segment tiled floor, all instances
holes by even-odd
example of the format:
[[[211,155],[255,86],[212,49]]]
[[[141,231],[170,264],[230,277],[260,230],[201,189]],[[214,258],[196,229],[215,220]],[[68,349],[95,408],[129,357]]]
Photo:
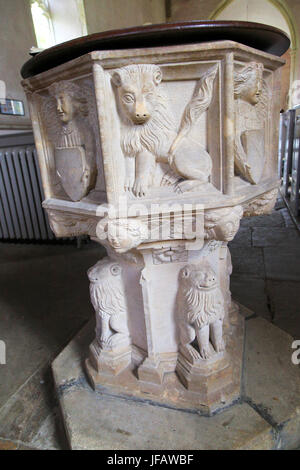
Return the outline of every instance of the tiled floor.
[[[49,363],[93,313],[88,296],[88,281],[83,273],[103,255],[101,247],[91,243],[79,250],[69,245],[51,246],[0,244],[0,338],[7,343],[7,365],[0,365],[0,449],[61,449],[67,447],[55,398]],[[300,339],[300,236],[282,202],[278,201],[276,210],[269,216],[248,218],[243,219],[239,233],[230,245],[233,264],[231,287],[233,298],[263,317],[274,323],[297,339]]]

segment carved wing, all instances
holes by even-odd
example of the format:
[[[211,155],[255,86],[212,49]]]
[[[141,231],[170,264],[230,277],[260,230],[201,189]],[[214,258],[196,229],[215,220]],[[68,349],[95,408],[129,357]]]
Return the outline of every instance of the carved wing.
[[[173,152],[178,142],[191,131],[192,127],[198,120],[203,113],[207,110],[210,105],[212,99],[214,82],[218,69],[218,65],[215,65],[206,72],[199,80],[194,91],[191,101],[187,105],[184,111],[181,122],[178,134],[171,148],[170,153]]]
[[[50,96],[43,96],[39,95],[40,108],[42,120],[44,126],[49,140],[53,143],[54,147],[56,145],[57,139],[60,134],[61,130],[61,125],[56,109],[56,103],[54,98]]]
[[[264,78],[263,82],[262,91],[258,104],[256,105],[257,111],[257,115],[260,116],[262,121],[264,121],[268,118],[270,110],[271,100],[271,91],[269,86],[266,80]]]
[[[86,80],[82,83],[82,90],[84,95],[87,100],[88,104],[88,109],[89,111],[88,118],[91,129],[92,128],[94,136],[95,136],[96,146],[97,149],[101,148],[100,145],[100,137],[99,132],[98,119],[97,110],[95,105],[96,101],[95,97],[94,90],[92,83]]]

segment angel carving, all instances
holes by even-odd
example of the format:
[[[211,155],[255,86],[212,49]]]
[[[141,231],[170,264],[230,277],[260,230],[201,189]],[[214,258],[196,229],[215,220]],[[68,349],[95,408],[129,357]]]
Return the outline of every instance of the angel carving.
[[[263,80],[263,64],[254,62],[251,62],[239,72],[235,72],[234,82],[235,104],[235,173],[252,184],[257,184],[261,178],[263,172],[265,161],[265,139],[269,100],[267,83]]]
[[[96,151],[95,134],[95,120],[92,115],[91,106],[92,99],[88,99],[91,92],[87,85],[82,87],[70,81],[60,81],[52,84],[49,88],[49,92],[50,98],[44,99],[42,103],[42,116],[47,128],[49,139],[54,147],[54,168],[55,174],[64,190],[71,200],[77,201],[83,198],[95,185],[97,173],[96,159],[95,156]]]

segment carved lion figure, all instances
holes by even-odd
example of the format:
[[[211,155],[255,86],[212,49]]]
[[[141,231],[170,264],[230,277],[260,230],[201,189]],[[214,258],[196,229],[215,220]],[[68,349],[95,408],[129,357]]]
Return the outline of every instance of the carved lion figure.
[[[208,359],[213,355],[213,351],[210,345],[210,339],[216,353],[219,353],[225,349],[223,337],[224,301],[215,272],[208,264],[204,263],[198,265],[190,264],[181,269],[179,277],[178,306],[178,311],[180,331],[180,343],[179,350],[189,361],[193,362],[198,359]],[[191,343],[196,339],[197,340],[199,351],[194,348]]]
[[[98,262],[93,267],[88,270],[88,277],[90,281],[90,293],[91,301],[96,313],[96,338],[102,350],[113,350],[116,348],[130,345],[130,339],[127,321],[126,305],[122,281],[122,266],[115,261],[111,261],[108,257]]]
[[[117,89],[119,111],[122,119],[121,138],[121,145],[125,158],[126,177],[125,184],[125,190],[132,190],[136,196],[145,196],[152,181],[157,162],[165,164],[178,175],[179,189],[182,183],[183,190],[191,190],[196,185],[208,182],[212,167],[211,157],[200,144],[187,137],[192,126],[209,105],[211,100],[213,83],[216,73],[216,68],[205,75],[196,88],[192,99],[185,111],[179,132],[167,107],[167,101],[161,90],[162,73],[159,66],[150,64],[137,64],[123,67],[115,71],[112,76],[112,81]],[[180,179],[184,178],[191,181],[181,182]]]

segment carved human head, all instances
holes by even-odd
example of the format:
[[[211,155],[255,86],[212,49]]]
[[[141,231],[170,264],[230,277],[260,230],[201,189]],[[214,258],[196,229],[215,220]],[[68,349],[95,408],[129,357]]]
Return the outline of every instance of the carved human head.
[[[140,221],[135,219],[118,219],[114,220],[108,221],[107,226],[107,235],[108,241],[111,247],[118,253],[124,253],[137,246],[147,239],[148,235],[148,230],[146,226]]]
[[[81,88],[76,84],[72,82],[68,81],[61,81],[53,84],[49,87],[49,91],[50,95],[56,99],[56,105],[57,113],[62,123],[66,124],[71,121],[77,114],[81,114],[84,116],[88,116],[88,106],[87,101],[82,92]]]
[[[213,211],[208,211],[205,215],[205,219],[206,239],[213,239],[221,241],[228,242],[232,240],[236,234],[239,228],[240,224],[240,220],[243,214],[243,208],[240,206],[236,206],[232,208],[226,208]]]
[[[143,125],[150,119],[155,109],[157,101],[155,92],[162,79],[162,73],[159,66],[150,64],[138,64],[123,67],[115,71],[112,75],[112,81],[117,88],[117,92],[119,97],[119,102],[121,109],[127,118],[135,125]]]
[[[189,264],[182,268],[179,275],[180,281],[184,284],[189,288],[196,290],[201,290],[210,289],[217,286],[217,277],[214,271],[211,266],[206,263],[202,263],[198,265],[193,264]]]
[[[264,67],[263,64],[255,62],[251,62],[239,72],[236,72],[234,76],[234,88],[235,98],[239,98],[244,100],[253,105],[258,103],[262,92],[263,72]]]

